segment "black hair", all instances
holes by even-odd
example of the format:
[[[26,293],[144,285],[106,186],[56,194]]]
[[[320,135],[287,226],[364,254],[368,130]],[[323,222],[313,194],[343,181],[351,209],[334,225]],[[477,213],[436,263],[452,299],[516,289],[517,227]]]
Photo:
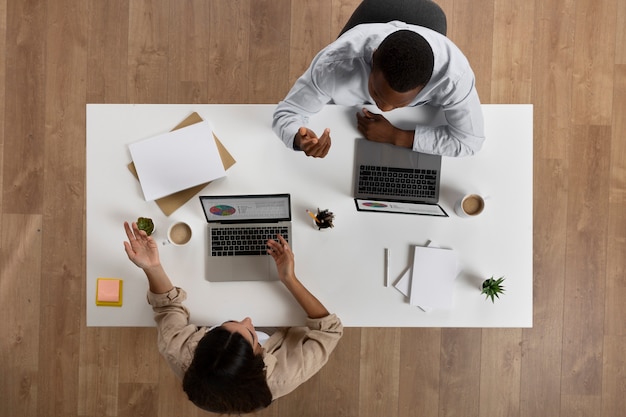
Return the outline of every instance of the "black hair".
[[[183,378],[183,389],[187,394],[188,398],[197,406],[205,410],[218,413],[248,413],[269,406],[272,400],[272,395],[267,384],[264,363],[262,354],[255,355],[251,344],[240,334],[236,332],[232,333],[221,326],[208,332],[199,342],[196,348],[193,359]]]
[[[386,81],[394,91],[402,93],[426,85],[431,78],[434,66],[434,56],[431,46],[421,35],[409,30],[399,30],[388,35],[381,43],[373,55],[373,68],[381,71]]]

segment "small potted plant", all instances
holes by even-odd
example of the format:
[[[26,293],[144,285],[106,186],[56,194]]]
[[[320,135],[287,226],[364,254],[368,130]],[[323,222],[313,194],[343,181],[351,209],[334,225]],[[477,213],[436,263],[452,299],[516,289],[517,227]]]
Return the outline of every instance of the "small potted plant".
[[[505,279],[503,276],[495,280],[492,275],[492,277],[483,281],[481,288],[481,294],[485,294],[487,299],[491,298],[492,302],[495,302],[494,296],[495,297],[499,298],[499,294],[504,293],[504,288],[502,284]]]
[[[137,226],[139,230],[141,230],[145,231],[148,236],[149,236],[154,233],[155,229],[154,224],[151,218],[143,217],[139,217],[137,221]]]

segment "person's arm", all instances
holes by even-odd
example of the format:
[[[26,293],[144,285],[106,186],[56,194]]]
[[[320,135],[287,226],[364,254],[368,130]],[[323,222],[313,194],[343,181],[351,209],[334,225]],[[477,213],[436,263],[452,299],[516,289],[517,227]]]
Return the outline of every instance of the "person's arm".
[[[160,262],[157,244],[152,237],[147,235],[145,231],[139,230],[135,222],[132,223],[132,229],[128,222],[124,222],[124,226],[128,240],[124,242],[125,251],[129,259],[136,265],[143,270],[148,279],[149,284],[149,288],[152,293],[159,294],[167,293],[174,287]]]
[[[466,95],[451,103],[443,105],[442,109],[446,124],[442,126],[416,126],[413,144],[413,151],[457,157],[470,156],[480,151],[485,140],[484,123],[482,109],[478,95],[474,87],[472,77],[472,84],[469,91]],[[457,87],[456,96],[462,91],[462,87]]]
[[[363,134],[365,138],[371,141],[383,143],[389,143],[394,145],[411,149],[413,146],[415,131],[409,130],[402,130],[392,125],[385,117],[380,114],[376,114],[369,111],[363,107],[362,113],[356,113],[357,121],[357,129]]]
[[[205,330],[189,323],[189,312],[183,304],[186,298],[185,290],[174,286],[165,272],[160,262],[157,245],[153,238],[138,229],[136,223],[132,223],[132,227],[125,221],[124,226],[128,240],[124,244],[125,250],[128,257],[135,265],[142,269],[148,278],[149,288],[147,299],[153,310],[158,333],[157,343],[159,351],[176,374],[181,378],[192,360],[192,350],[189,346],[194,346],[204,334]]]
[[[415,130],[402,130],[392,125],[383,115],[369,112],[366,108],[362,110],[363,114],[357,113],[357,129],[369,140],[384,143],[388,143],[425,153],[456,157],[472,155],[480,150],[485,139],[482,109],[476,92],[473,90],[459,102],[442,107],[443,113],[447,124],[442,126],[433,126],[417,125]]]
[[[329,315],[328,311],[322,303],[312,294],[307,289],[298,279],[295,274],[295,266],[294,255],[288,244],[282,236],[278,236],[279,242],[270,239],[267,244],[269,248],[268,252],[273,258],[276,264],[280,279],[306,313],[309,318],[316,319],[325,317]]]
[[[278,103],[273,115],[272,127],[274,132],[285,144],[290,149],[303,150],[299,143],[300,128],[308,126],[309,117],[317,113],[330,101],[330,97],[323,91],[322,91],[314,80],[313,74],[315,62],[313,62],[310,67],[295,83],[284,99]]]

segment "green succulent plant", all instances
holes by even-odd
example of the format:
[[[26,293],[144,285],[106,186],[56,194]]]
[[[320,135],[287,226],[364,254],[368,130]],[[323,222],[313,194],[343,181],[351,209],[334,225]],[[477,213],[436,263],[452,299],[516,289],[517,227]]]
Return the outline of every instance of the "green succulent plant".
[[[486,294],[486,299],[491,298],[492,304],[495,300],[494,297],[499,298],[499,294],[504,293],[504,288],[502,284],[505,279],[503,276],[495,280],[492,275],[492,277],[483,281],[481,294]]]
[[[154,231],[154,224],[151,218],[139,217],[137,221],[137,226],[139,230],[144,230],[149,237]]]

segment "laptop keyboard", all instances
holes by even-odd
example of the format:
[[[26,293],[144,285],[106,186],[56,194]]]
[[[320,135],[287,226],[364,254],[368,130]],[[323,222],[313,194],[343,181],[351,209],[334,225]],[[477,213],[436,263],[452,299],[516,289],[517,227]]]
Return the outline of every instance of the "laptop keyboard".
[[[366,165],[361,165],[359,179],[358,192],[371,195],[379,195],[418,198],[435,198],[438,170],[411,169]]]
[[[277,239],[278,234],[282,235],[285,240],[289,243],[288,226],[241,226],[239,227],[219,228],[211,230],[211,256],[229,256],[252,255],[267,255],[267,247],[266,242],[270,239]]]

